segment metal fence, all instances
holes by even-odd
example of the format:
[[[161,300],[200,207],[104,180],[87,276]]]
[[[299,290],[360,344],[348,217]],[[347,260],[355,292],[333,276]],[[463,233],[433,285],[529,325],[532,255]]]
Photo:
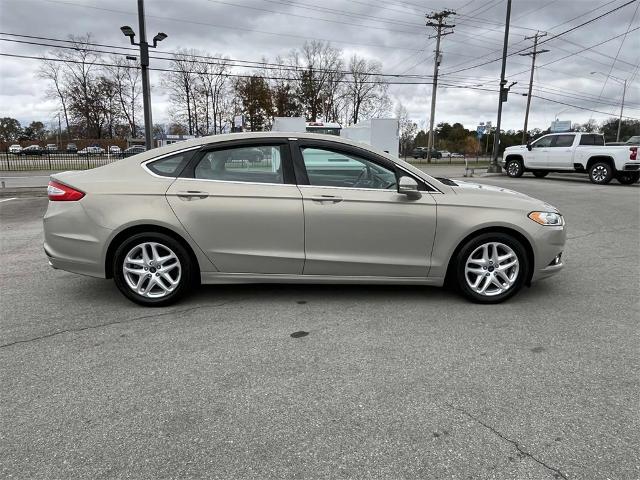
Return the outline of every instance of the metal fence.
[[[462,165],[471,164],[477,164],[489,162],[491,158],[490,156],[480,155],[465,155],[463,156],[444,156],[440,158],[431,158],[431,164],[435,165],[442,164],[448,164],[453,165],[458,164]],[[402,157],[407,162],[414,164],[428,164],[427,159],[425,158],[415,158],[411,156]]]
[[[122,155],[93,154],[79,155],[77,153],[59,152],[44,152],[34,155],[15,154],[4,152],[0,152],[0,171],[25,171],[48,170],[80,170],[89,169],[108,164],[121,159]]]

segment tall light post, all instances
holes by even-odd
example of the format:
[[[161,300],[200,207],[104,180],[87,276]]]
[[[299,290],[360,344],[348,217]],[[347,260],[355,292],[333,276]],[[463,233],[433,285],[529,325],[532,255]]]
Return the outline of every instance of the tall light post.
[[[623,85],[623,91],[621,103],[619,119],[617,133],[616,142],[620,141],[621,124],[622,120],[623,112],[625,97],[626,93],[627,79],[621,79],[612,75],[607,75],[601,72],[593,71],[595,72],[591,72],[592,75],[597,74],[603,75]]]
[[[130,26],[125,26],[121,27],[122,33],[129,38],[132,45],[136,45],[140,47],[140,61],[142,76],[143,102],[143,106],[145,130],[145,142],[147,150],[153,148],[152,141],[152,117],[149,80],[148,72],[149,62],[149,53],[148,48],[157,48],[157,43],[167,38],[167,34],[160,32],[153,39],[153,44],[149,45],[146,38],[146,28],[144,12],[144,0],[138,0],[138,15],[140,35],[140,42],[134,42],[135,33]]]

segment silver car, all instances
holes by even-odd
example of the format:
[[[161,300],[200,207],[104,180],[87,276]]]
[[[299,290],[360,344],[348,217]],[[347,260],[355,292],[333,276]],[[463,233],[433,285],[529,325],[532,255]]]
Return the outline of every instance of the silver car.
[[[315,134],[251,133],[199,138],[148,151],[93,170],[53,174],[48,188],[49,204],[44,218],[45,250],[52,267],[101,278],[113,278],[125,297],[147,306],[169,305],[199,284],[286,282],[327,283],[452,284],[473,302],[496,303],[511,297],[524,285],[556,273],[563,267],[562,256],[566,235],[563,217],[556,208],[526,195],[499,188],[433,178],[405,162],[364,145],[336,137]]]

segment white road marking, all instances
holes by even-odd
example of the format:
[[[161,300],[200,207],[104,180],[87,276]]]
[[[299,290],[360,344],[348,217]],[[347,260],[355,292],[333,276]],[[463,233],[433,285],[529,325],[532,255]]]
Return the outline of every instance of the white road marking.
[[[11,198],[0,200],[0,203],[7,202],[7,201],[16,200],[17,198],[18,197],[14,197],[12,198]]]

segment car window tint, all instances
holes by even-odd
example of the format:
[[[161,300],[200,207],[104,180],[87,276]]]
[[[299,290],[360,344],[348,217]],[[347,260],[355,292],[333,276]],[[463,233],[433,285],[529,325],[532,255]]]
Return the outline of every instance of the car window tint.
[[[555,147],[568,147],[572,146],[574,141],[575,135],[558,135],[555,137],[555,141],[552,146]]]
[[[594,135],[582,135],[580,139],[580,141],[579,145],[594,145]]]
[[[262,183],[283,183],[282,156],[281,146],[253,146],[249,147],[237,147],[206,152],[194,169],[194,178],[203,179],[223,181]]]
[[[548,147],[550,146],[553,140],[553,136],[546,136],[548,137],[543,137],[539,139],[532,144],[533,148],[537,148]]]
[[[302,154],[310,185],[317,186],[343,187],[350,188],[389,189],[394,190],[396,186],[396,176],[394,171],[364,158],[350,154],[343,153],[326,149],[310,148],[302,148]]]
[[[186,163],[193,152],[182,152],[182,153],[165,157],[161,159],[151,162],[146,165],[149,170],[158,175],[168,177],[177,177],[183,169]]]

